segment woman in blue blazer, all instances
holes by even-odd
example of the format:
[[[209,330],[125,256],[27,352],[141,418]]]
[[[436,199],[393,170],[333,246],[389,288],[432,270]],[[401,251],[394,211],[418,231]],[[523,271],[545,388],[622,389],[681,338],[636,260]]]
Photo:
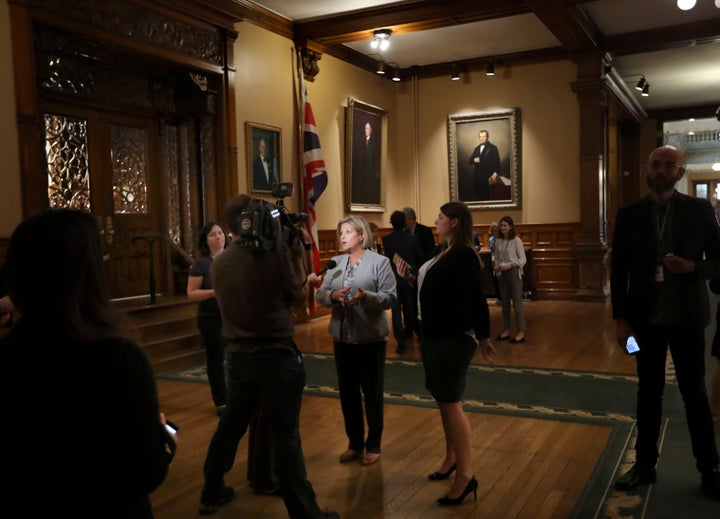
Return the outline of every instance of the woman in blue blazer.
[[[397,302],[396,283],[388,258],[372,251],[372,236],[367,221],[360,216],[350,215],[341,220],[338,226],[338,238],[344,254],[333,258],[337,263],[336,267],[328,271],[317,294],[317,300],[324,306],[333,308],[328,330],[334,339],[334,350],[342,411],[349,441],[347,450],[341,454],[339,460],[342,464],[359,458],[364,466],[373,463],[379,459],[383,426],[384,367],[387,342],[390,330],[386,311]],[[367,440],[364,435],[363,396],[368,430]]]

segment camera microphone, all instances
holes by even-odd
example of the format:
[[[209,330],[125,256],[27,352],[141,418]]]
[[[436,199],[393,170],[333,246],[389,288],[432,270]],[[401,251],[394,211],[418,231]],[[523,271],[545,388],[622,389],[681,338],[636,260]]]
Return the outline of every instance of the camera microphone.
[[[329,260],[327,264],[320,271],[316,273],[317,276],[321,276],[329,269],[335,268],[337,266],[337,262],[334,260]]]

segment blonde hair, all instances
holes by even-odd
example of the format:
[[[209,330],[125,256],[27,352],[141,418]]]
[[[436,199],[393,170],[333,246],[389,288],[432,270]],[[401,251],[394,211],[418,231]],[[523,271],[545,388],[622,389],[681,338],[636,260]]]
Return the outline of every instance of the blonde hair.
[[[362,244],[363,248],[368,249],[373,247],[372,233],[367,221],[364,217],[356,215],[348,215],[339,222],[337,226],[337,233],[339,239],[342,225],[346,223],[352,227],[357,233],[363,236]]]

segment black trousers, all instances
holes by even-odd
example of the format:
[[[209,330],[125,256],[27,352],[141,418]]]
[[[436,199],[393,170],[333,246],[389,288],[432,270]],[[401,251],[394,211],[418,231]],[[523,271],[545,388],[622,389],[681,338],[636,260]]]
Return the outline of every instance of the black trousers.
[[[387,341],[356,344],[333,342],[341,405],[345,424],[345,430],[349,440],[348,448],[359,451],[364,449],[368,452],[381,453],[381,443],[384,421],[383,399],[384,385],[384,370]],[[364,436],[363,403],[364,402],[368,430],[367,441]]]
[[[414,289],[408,286],[402,287],[398,286],[397,289],[398,300],[396,304],[391,307],[391,314],[393,330],[393,334],[399,346],[404,346],[407,339],[412,338],[413,331],[417,329],[415,323],[417,318],[417,314]]]
[[[224,340],[221,335],[221,316],[219,315],[198,315],[196,320],[197,324],[205,350],[207,373],[214,405],[219,406],[227,404],[227,392],[224,365]]]
[[[634,329],[640,350],[636,355],[638,380],[637,407],[637,419],[638,435],[635,447],[637,461],[654,466],[659,455],[657,447],[661,422],[667,348],[670,348],[679,389],[683,398],[693,453],[699,472],[705,472],[718,464],[718,454],[705,384],[704,330],[691,324],[669,325],[635,325]]]
[[[201,499],[207,501],[216,499],[224,485],[224,474],[232,468],[239,442],[262,403],[263,411],[269,422],[275,458],[275,471],[282,496],[291,519],[318,519],[323,515],[317,504],[315,493],[307,477],[299,432],[299,416],[306,377],[301,355],[286,349],[272,349],[253,353],[227,352],[229,400],[227,410],[221,418],[210,444],[204,466],[205,482]]]

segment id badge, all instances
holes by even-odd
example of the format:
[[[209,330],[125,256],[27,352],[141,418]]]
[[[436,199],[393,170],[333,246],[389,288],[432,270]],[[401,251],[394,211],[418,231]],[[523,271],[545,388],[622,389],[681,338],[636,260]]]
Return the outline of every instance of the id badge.
[[[664,281],[663,265],[657,265],[656,268],[654,281],[657,283],[660,283]]]

